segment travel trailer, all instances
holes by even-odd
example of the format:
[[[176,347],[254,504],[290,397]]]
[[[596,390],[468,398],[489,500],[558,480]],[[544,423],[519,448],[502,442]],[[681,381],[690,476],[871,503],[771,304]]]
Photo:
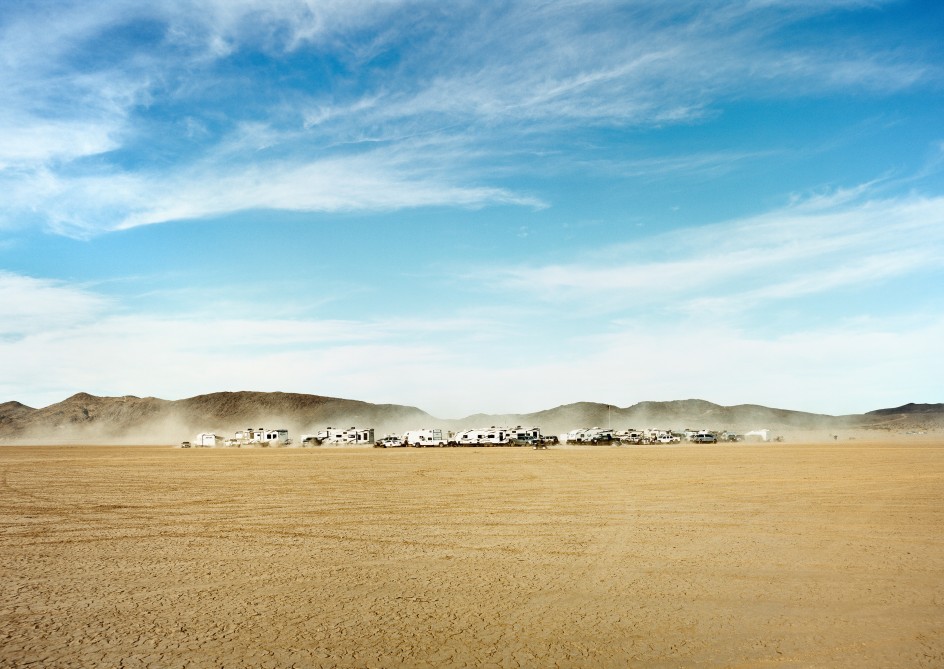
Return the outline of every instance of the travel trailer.
[[[453,433],[436,428],[438,429],[424,429],[408,431],[404,433],[403,438],[409,446],[422,447],[436,446],[440,447],[456,443],[453,441]]]
[[[471,429],[460,432],[455,435],[455,442],[460,445],[504,445],[508,443],[509,439],[509,431],[504,428],[499,428],[493,427],[482,429]]]
[[[539,442],[544,442],[539,427],[529,427],[525,428],[520,426],[508,430],[510,443],[516,445],[533,445]]]
[[[196,447],[214,447],[222,445],[223,442],[223,438],[213,433],[201,433],[197,435],[192,443]]]
[[[283,446],[290,445],[292,441],[288,434],[288,430],[284,429],[269,429],[261,428],[249,428],[235,432],[235,439],[237,445],[252,446]]]
[[[304,434],[301,439],[303,446],[316,445],[338,445],[371,446],[375,442],[374,428],[359,429],[355,427],[343,429],[328,427],[313,434]]]
[[[587,444],[608,443],[615,440],[613,429],[607,429],[596,427],[591,428],[579,429],[566,433],[566,442],[570,444]]]

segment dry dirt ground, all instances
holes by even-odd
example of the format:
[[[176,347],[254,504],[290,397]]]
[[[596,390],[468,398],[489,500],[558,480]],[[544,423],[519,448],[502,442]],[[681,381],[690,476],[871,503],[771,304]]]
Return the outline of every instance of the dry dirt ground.
[[[0,667],[62,667],[845,667],[944,666],[944,440],[918,443],[845,443],[814,445],[591,448],[587,449],[193,450],[147,447],[3,447],[0,452]]]

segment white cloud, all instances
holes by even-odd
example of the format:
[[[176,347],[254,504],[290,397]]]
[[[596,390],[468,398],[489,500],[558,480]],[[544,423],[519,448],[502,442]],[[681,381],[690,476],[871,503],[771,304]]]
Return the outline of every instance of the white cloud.
[[[241,389],[305,392],[372,401],[415,405],[441,417],[457,417],[477,412],[525,412],[586,400],[626,405],[644,400],[698,397],[724,404],[749,403],[835,414],[865,411],[915,401],[937,401],[944,363],[938,354],[944,335],[944,318],[905,314],[890,318],[852,318],[820,327],[798,325],[789,332],[763,334],[734,326],[724,320],[703,319],[680,325],[655,318],[622,321],[617,327],[557,327],[553,313],[513,319],[500,306],[458,316],[461,309],[382,320],[333,320],[236,316],[212,310],[167,316],[131,312],[129,304],[118,304],[78,285],[5,273],[0,276],[0,303],[8,317],[0,339],[0,397],[43,407],[79,391],[110,395],[137,394],[176,399],[206,392]]]
[[[743,308],[771,299],[790,299],[850,286],[862,286],[944,265],[944,198],[911,197],[867,200],[867,190],[799,200],[784,209],[751,218],[662,234],[631,244],[610,248],[570,264],[489,268],[481,277],[483,281],[495,281],[500,289],[536,296],[551,303],[591,304],[597,309],[616,311],[632,306],[653,305],[671,300],[678,310],[696,312]]]
[[[447,13],[432,2],[215,1],[210,4],[173,0],[145,4],[115,0],[101,4],[63,3],[52,14],[7,8],[0,41],[0,186],[17,196],[4,201],[0,214],[5,221],[44,220],[57,232],[84,234],[183,217],[200,217],[257,207],[307,210],[380,209],[434,205],[480,206],[495,203],[536,205],[534,197],[493,184],[490,178],[514,141],[587,124],[658,125],[700,119],[711,106],[731,96],[799,95],[827,90],[895,90],[937,77],[932,66],[910,53],[826,39],[814,54],[768,38],[817,12],[858,8],[858,3],[706,5],[702,3],[455,3]],[[245,49],[258,49],[277,59],[304,49],[330,53],[346,66],[322,93],[288,89],[274,101],[254,100],[257,119],[207,134],[207,124],[231,101],[214,98],[212,109],[201,96],[204,90],[233,86],[214,66]],[[78,166],[76,160],[159,142],[146,111],[157,99],[187,107],[183,127],[205,129],[195,145],[153,158],[138,154],[134,168],[104,158],[93,166]],[[160,45],[122,44],[104,56],[100,39],[135,22]],[[355,144],[380,141],[406,147],[399,164],[389,160],[389,151],[366,154]],[[395,56],[396,68],[375,65],[378,55]],[[433,139],[424,151],[411,150],[419,136]],[[232,163],[213,164],[229,150]]]
[[[107,310],[110,305],[109,300],[86,289],[59,281],[36,278],[0,271],[0,310],[3,314],[0,324],[0,337],[17,339],[55,330],[67,331],[71,328],[92,322]]]

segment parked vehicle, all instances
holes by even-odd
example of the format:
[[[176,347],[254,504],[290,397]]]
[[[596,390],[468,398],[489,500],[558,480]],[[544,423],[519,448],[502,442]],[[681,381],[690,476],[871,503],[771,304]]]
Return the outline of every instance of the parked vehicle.
[[[693,443],[717,443],[717,438],[714,433],[706,432],[698,432],[690,438]]]
[[[375,447],[384,448],[390,448],[403,447],[407,445],[404,437],[394,434],[386,435],[375,443]]]
[[[491,427],[482,429],[471,429],[460,432],[455,435],[455,442],[459,445],[472,445],[495,446],[504,445],[508,444],[510,437],[509,431],[504,428]]]
[[[566,442],[569,444],[591,444],[610,443],[617,439],[614,435],[614,430],[607,428],[592,427],[588,428],[574,430],[566,434]]]
[[[433,429],[427,429],[413,430],[405,432],[403,437],[407,445],[417,447],[441,447],[454,443],[452,433],[438,428]]]
[[[345,429],[327,427],[326,429],[320,430],[314,434],[308,434],[302,435],[302,444],[314,446],[326,445],[341,446],[351,445],[358,446],[366,446],[375,443],[374,428],[360,428],[352,427]]]
[[[524,428],[519,426],[508,430],[509,445],[524,446],[532,446],[543,441],[540,429],[536,427]]]

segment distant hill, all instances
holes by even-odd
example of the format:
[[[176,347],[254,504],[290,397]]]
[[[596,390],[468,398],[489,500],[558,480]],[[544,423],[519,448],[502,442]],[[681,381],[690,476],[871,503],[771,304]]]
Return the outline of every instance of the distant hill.
[[[0,439],[36,440],[63,443],[117,442],[124,443],[177,443],[204,431],[227,435],[247,427],[286,427],[295,435],[327,427],[374,426],[383,425],[392,430],[402,430],[436,420],[415,407],[369,403],[353,400],[294,393],[241,391],[213,393],[175,401],[130,396],[116,397],[101,397],[80,393],[45,408],[34,409],[16,402],[0,404]]]
[[[548,425],[561,432],[582,426],[596,426],[620,428],[632,427],[641,429],[651,427],[681,429],[687,428],[720,430],[725,429],[740,431],[763,428],[780,429],[824,429],[846,427],[858,423],[857,417],[833,416],[770,408],[757,405],[724,406],[697,399],[661,402],[643,402],[624,408],[604,404],[586,403],[570,404],[524,416],[525,421],[541,426]]]
[[[881,409],[868,412],[864,415],[890,416],[928,414],[937,414],[944,415],[944,403],[930,404],[920,404],[911,403],[895,408]]]
[[[944,403],[930,404],[920,404],[910,403],[899,407],[875,410],[863,414],[873,427],[881,427],[889,429],[934,430],[944,428]]]
[[[426,427],[440,427],[456,431],[464,428],[520,425],[540,427],[545,434],[560,434],[579,427],[703,429],[744,431],[763,428],[779,431],[867,428],[886,429],[934,429],[944,426],[944,404],[912,404],[855,415],[833,416],[750,405],[723,406],[697,399],[657,402],[643,402],[624,408],[599,403],[579,402],[529,414],[477,414],[458,419],[439,419],[413,406],[370,403],[347,399],[296,393],[240,391],[211,393],[180,400],[166,400],[150,397],[100,397],[81,392],[59,403],[36,409],[11,400],[0,405],[0,441],[20,440],[59,443],[177,443],[204,431],[227,435],[247,427],[285,427],[295,437],[327,427],[373,427],[378,435]]]

